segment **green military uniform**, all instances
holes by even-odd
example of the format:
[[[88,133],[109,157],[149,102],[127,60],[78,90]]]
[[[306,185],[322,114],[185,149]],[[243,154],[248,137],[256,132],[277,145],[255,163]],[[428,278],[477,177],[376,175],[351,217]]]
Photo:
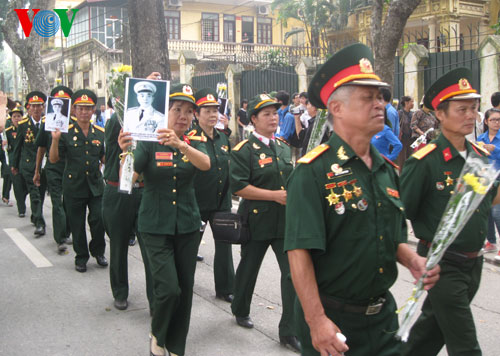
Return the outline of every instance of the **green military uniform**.
[[[104,156],[104,129],[94,125],[90,124],[87,136],[85,136],[77,121],[68,126],[68,133],[62,133],[59,142],[59,156],[61,160],[65,160],[65,167],[62,182],[64,200],[73,238],[73,246],[75,253],[75,264],[79,266],[86,265],[89,258],[89,248],[91,256],[98,257],[103,256],[105,251],[104,228],[102,220],[102,207],[101,203],[104,186],[102,175],[100,169],[100,164]],[[87,90],[81,90],[74,93],[72,97],[73,105],[95,105],[95,95]],[[87,206],[89,210],[88,221],[92,238],[87,248],[86,223],[85,219]]]
[[[34,184],[33,179],[35,171],[37,147],[35,141],[37,135],[40,129],[41,119],[38,123],[33,118],[28,117],[18,123],[16,140],[14,146],[13,160],[11,163],[13,168],[17,169],[22,176],[26,184],[29,193],[32,215],[32,222],[38,229],[42,228],[45,229],[45,221],[43,217],[43,205],[46,189],[46,181],[44,169],[40,172],[41,180],[41,185],[38,187]],[[27,104],[43,104],[46,98],[44,94],[39,92],[32,92],[26,96]]]
[[[134,171],[144,176],[144,191],[139,210],[138,230],[142,235],[153,278],[154,298],[154,307],[151,328],[152,334],[156,337],[158,346],[163,347],[180,356],[184,355],[186,340],[189,328],[196,261],[199,242],[200,215],[194,192],[194,179],[197,169],[176,149],[153,142],[140,141],[134,153]],[[183,100],[194,104],[191,86],[184,84],[171,87],[170,100]],[[206,154],[205,146],[198,141],[191,140],[190,145]]]
[[[11,177],[19,216],[23,216],[26,212],[26,205],[25,201],[28,193],[27,186],[22,175],[18,174],[14,175],[12,173]],[[11,121],[12,120],[7,120],[5,132],[7,139],[7,152],[9,161],[9,165],[12,166],[12,162],[14,162],[14,146],[18,131],[18,130]],[[23,111],[19,110],[21,113]]]
[[[389,290],[397,278],[396,253],[400,244],[407,241],[404,208],[399,196],[399,183],[396,168],[382,157],[373,145],[370,145],[371,169],[339,135],[334,132],[328,141],[303,156],[288,182],[286,216],[285,251],[300,249],[310,252],[319,294],[326,316],[337,325],[346,338],[349,349],[345,356],[375,355],[380,356],[395,356],[400,354],[400,343],[393,337],[398,328],[395,300]],[[324,109],[332,93],[343,84],[376,87],[386,86],[373,72],[371,50],[362,44],[356,44],[339,51],[320,68],[314,77],[309,88],[309,98],[314,106]],[[302,356],[319,356],[318,351],[313,347],[309,327],[305,319],[301,303],[297,298],[295,305],[297,333],[302,344]]]
[[[12,185],[12,177],[9,165],[7,161],[7,155],[2,143],[0,146],[0,152],[1,172],[1,176],[3,180],[2,193],[2,199],[6,199],[5,203],[9,204],[10,196],[10,192]],[[7,123],[8,119],[6,121],[6,126],[8,125]]]
[[[195,191],[202,221],[206,222],[210,220],[215,212],[220,211],[230,212],[232,206],[231,199],[231,193],[229,190],[229,166],[230,144],[229,142],[230,130],[223,130],[213,129],[213,138],[209,137],[200,126],[196,125],[191,132],[187,135],[201,137],[205,145],[211,164],[209,171],[201,171],[197,173],[195,180]],[[232,245],[215,241],[214,267],[214,278],[216,295],[221,297],[228,296],[233,293],[234,281],[234,268],[232,254]],[[195,96],[196,102],[199,108],[209,106],[218,106],[217,94],[214,90],[208,89],[202,89],[197,92]],[[203,230],[200,235],[203,236]]]
[[[105,229],[110,241],[110,283],[114,299],[121,301],[127,300],[129,294],[128,273],[128,259],[129,235],[137,234],[145,269],[147,297],[151,311],[153,307],[153,294],[151,273],[141,234],[137,232],[137,217],[143,190],[144,183],[137,183],[130,194],[119,193],[119,174],[121,149],[118,144],[118,138],[121,126],[115,113],[107,122],[105,131],[106,161],[104,172],[105,185],[102,203],[102,217]]]
[[[295,297],[294,289],[289,276],[290,271],[287,257],[283,250],[283,244],[285,220],[285,206],[273,201],[243,200],[240,204],[238,212],[245,215],[245,210],[249,213],[248,220],[251,236],[251,240],[241,246],[241,259],[236,272],[234,296],[231,310],[236,317],[245,317],[249,316],[252,297],[261,263],[269,246],[273,248],[281,273],[281,292],[283,311],[279,326],[279,336],[295,336],[295,331],[293,327],[293,301]],[[284,190],[287,179],[293,169],[290,146],[279,140],[270,141],[269,146],[260,140],[253,133],[248,140],[243,141],[235,147],[231,153],[230,174],[230,185],[233,193],[237,192],[250,185],[263,189],[272,190]],[[254,98],[249,104],[249,117],[257,113],[256,106],[260,109],[270,106],[280,106],[265,95]]]
[[[403,355],[437,355],[445,344],[450,356],[461,355],[473,356],[482,354],[477,338],[470,304],[479,287],[483,262],[483,257],[478,254],[482,247],[488,231],[488,218],[492,202],[497,192],[496,186],[486,196],[456,239],[448,249],[440,263],[441,269],[440,278],[436,285],[430,290],[422,308],[422,313],[411,330],[408,342],[404,347]],[[442,133],[438,138],[411,156],[405,163],[401,178],[402,188],[402,198],[406,208],[407,217],[411,220],[416,237],[421,239],[416,251],[422,256],[426,256],[448,201],[453,193],[454,185],[461,172],[465,161],[463,157]],[[469,70],[457,69],[446,74],[436,82],[426,94],[427,106],[437,108],[432,103],[433,99],[439,99],[438,93],[450,86],[455,95],[463,94],[463,88],[452,88],[458,81],[472,78]],[[482,149],[465,141],[466,156],[481,157],[487,163],[486,155]]]
[[[54,239],[57,244],[61,245],[69,235],[69,226],[67,226],[67,218],[63,203],[62,188],[62,180],[65,164],[64,160],[60,160],[54,164],[49,161],[49,155],[52,138],[50,131],[45,131],[45,118],[43,118],[40,130],[36,137],[35,144],[38,147],[42,147],[46,149],[46,163],[44,168],[46,176],[48,190],[50,195],[52,206],[52,223]],[[70,89],[62,86],[60,86],[53,89],[50,96],[59,97],[65,97],[69,98],[73,93]]]

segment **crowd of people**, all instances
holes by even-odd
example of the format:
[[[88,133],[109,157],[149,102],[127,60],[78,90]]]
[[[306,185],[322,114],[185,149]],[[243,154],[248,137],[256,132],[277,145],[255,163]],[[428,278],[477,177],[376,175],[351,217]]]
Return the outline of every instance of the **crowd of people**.
[[[500,167],[500,92],[492,96],[493,108],[485,113],[484,123],[478,111],[478,92],[470,86],[471,71],[462,67],[446,73],[432,85],[414,112],[414,98],[402,96],[399,110],[393,106],[390,87],[373,72],[371,49],[358,43],[336,53],[314,74],[308,91],[291,95],[284,91],[260,94],[242,102],[237,117],[239,142],[232,147],[228,118],[219,114],[217,90],[210,88],[195,90],[188,84],[174,84],[169,92],[168,127],[159,129],[157,141],[134,141],[130,133],[124,131],[116,114],[109,115],[111,108],[96,111],[97,97],[90,89],[76,90],[58,85],[49,95],[72,98],[72,110],[68,133],[45,131],[43,111],[47,96],[37,90],[26,95],[26,116],[20,103],[8,103],[6,96],[0,93],[0,131],[5,132],[2,152],[3,202],[11,207],[9,192],[12,184],[20,219],[26,216],[25,196],[30,195],[31,220],[36,238],[46,234],[46,223],[43,217],[43,200],[48,190],[52,204],[52,229],[58,253],[64,254],[71,242],[75,253],[75,270],[85,274],[91,255],[99,266],[107,267],[105,234],[109,236],[111,290],[116,310],[126,310],[129,296],[127,257],[131,236],[137,236],[145,270],[147,296],[151,318],[150,356],[184,355],[191,316],[195,270],[200,242],[207,224],[213,225],[216,213],[231,212],[233,196],[239,200],[238,213],[248,221],[251,238],[241,245],[241,259],[235,271],[231,244],[215,241],[214,274],[215,297],[231,304],[236,325],[252,329],[251,302],[261,264],[268,248],[272,248],[281,272],[282,315],[278,327],[280,344],[306,356],[331,355],[437,355],[444,345],[450,355],[481,355],[470,306],[480,282],[483,244],[486,251],[496,251],[495,226],[500,228],[499,196],[496,183],[438,266],[428,272],[425,267],[427,252],[453,187],[468,154]],[[406,345],[393,338],[398,326],[396,302],[389,290],[397,278],[397,261],[417,279],[425,275],[424,284],[429,293]],[[329,114],[317,147],[309,148],[320,108]],[[132,188],[130,195],[120,191],[120,182],[127,173],[123,166],[129,155],[133,155]],[[420,242],[416,252],[407,243],[407,218]],[[85,228],[87,215],[91,238],[88,244]],[[161,74],[154,72],[146,79],[155,80]]]

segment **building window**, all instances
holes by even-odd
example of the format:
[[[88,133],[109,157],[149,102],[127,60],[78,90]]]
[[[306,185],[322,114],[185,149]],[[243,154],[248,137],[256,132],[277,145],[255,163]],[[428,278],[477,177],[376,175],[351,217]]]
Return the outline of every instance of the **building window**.
[[[73,88],[74,87],[73,82],[73,74],[71,73],[70,72],[67,76],[67,85],[69,88]]]
[[[83,74],[83,88],[88,88],[90,85],[90,78],[89,71],[84,71]]]
[[[180,38],[180,12],[178,11],[165,11],[164,13],[168,38],[170,40],[179,40]]]
[[[202,41],[219,41],[219,15],[212,13],[202,13]]]
[[[269,18],[259,18],[261,17],[257,18],[257,43],[264,44],[272,44],[272,20]]]
[[[223,32],[224,30],[223,36],[224,34],[224,42],[236,42],[235,33],[235,16],[233,15],[224,15]]]
[[[253,17],[251,16],[242,16],[242,43],[254,43],[254,26]]]

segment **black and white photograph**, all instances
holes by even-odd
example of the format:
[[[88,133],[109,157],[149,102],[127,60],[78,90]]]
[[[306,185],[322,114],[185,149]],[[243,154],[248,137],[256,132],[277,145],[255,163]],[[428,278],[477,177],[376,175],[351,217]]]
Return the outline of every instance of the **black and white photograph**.
[[[56,129],[67,134],[68,130],[71,104],[71,99],[67,98],[55,97],[48,97],[48,105],[46,106],[45,123],[45,131],[56,131]]]
[[[215,128],[222,130],[224,129],[224,125],[220,119],[221,119],[221,116],[226,115],[227,115],[228,109],[228,99],[226,98],[218,98],[219,106],[219,118],[216,125],[215,124]]]
[[[140,78],[127,78],[125,92],[124,131],[130,132],[133,138],[137,140],[150,141],[156,141],[158,129],[167,127],[168,113],[167,115],[170,86],[170,81],[149,80]]]

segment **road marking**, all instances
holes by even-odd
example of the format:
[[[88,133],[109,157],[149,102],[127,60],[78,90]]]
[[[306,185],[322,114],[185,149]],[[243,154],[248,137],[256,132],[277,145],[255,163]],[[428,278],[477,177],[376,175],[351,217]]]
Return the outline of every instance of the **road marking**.
[[[37,268],[51,267],[53,266],[49,260],[42,255],[40,251],[27,240],[24,235],[19,232],[16,228],[8,228],[4,230],[11,239],[18,247],[31,261]]]

